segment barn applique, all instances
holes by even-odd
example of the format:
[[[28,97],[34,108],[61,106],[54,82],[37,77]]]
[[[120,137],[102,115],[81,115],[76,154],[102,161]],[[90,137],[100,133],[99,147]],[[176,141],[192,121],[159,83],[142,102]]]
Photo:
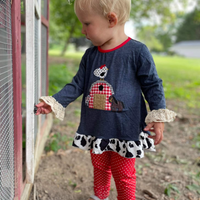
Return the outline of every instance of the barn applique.
[[[106,76],[108,72],[108,67],[107,69],[106,65],[102,65],[99,69],[98,67],[94,72],[94,75],[100,79],[92,84],[89,91],[91,93],[86,97],[85,101],[86,105],[90,108],[102,110],[113,111],[122,111],[124,107],[124,106],[123,102],[116,100],[116,98],[114,96],[114,91],[112,86],[106,81],[104,79]]]

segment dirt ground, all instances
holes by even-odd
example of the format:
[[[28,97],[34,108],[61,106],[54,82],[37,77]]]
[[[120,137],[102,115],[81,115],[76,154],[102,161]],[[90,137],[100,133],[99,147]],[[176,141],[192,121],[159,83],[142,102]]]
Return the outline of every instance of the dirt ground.
[[[168,100],[167,104],[169,109],[175,110],[178,114],[177,118],[174,123],[165,124],[164,140],[156,147],[157,151],[155,153],[149,152],[145,153],[145,158],[136,160],[137,179],[136,196],[137,200],[200,200],[200,149],[196,148],[200,146],[193,140],[200,136],[200,110],[186,109],[183,103]],[[80,103],[80,99],[69,105],[66,111],[65,119],[61,122],[54,118],[54,123],[50,135],[50,139],[57,133],[68,138],[67,143],[66,140],[67,150],[60,150],[56,153],[52,151],[43,153],[37,173],[35,177],[35,183],[31,194],[29,200],[87,200],[90,195],[93,194],[93,171],[89,152],[80,150],[71,146],[71,142],[79,123],[80,113]],[[117,200],[117,194],[113,178],[112,180],[109,200]]]

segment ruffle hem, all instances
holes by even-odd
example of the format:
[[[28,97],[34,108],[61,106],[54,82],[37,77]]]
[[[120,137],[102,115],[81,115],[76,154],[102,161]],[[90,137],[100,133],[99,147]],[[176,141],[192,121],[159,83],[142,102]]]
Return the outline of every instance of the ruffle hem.
[[[78,133],[76,133],[73,141],[73,146],[79,148],[83,150],[91,150],[92,148],[92,153],[97,154],[101,154],[106,151],[112,151],[117,153],[123,157],[128,158],[143,158],[144,156],[144,150],[155,151],[154,139],[148,138],[149,135],[147,133],[141,132],[138,141],[132,141],[120,140],[115,138],[107,139],[97,138],[93,136],[86,135],[82,135]]]

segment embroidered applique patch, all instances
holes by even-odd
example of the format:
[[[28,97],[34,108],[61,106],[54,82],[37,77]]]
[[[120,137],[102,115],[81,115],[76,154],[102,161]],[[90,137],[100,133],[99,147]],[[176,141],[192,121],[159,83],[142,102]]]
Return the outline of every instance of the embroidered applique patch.
[[[92,84],[91,88],[90,89],[90,93],[87,97],[86,100],[86,104],[90,107],[88,108],[93,108],[103,110],[111,110],[111,103],[109,101],[109,97],[113,95],[114,94],[113,89],[111,85],[105,81],[103,81],[99,80]]]
[[[106,76],[108,71],[108,67],[107,69],[106,65],[102,65],[101,67],[96,69],[94,72],[94,74],[95,76],[101,78],[99,79],[104,79]]]
[[[123,103],[121,101],[117,101],[113,95],[114,95],[113,87],[106,81],[103,79],[107,76],[108,68],[105,66],[107,65],[103,65],[99,68],[98,68],[94,71],[94,75],[100,79],[92,84],[89,91],[91,93],[85,98],[85,102],[88,107],[91,108],[103,110],[114,111],[122,111],[124,107]]]
[[[96,109],[105,110],[106,100],[106,94],[94,94],[93,106],[95,110]]]
[[[113,96],[111,96],[109,97],[109,101],[111,104],[111,111],[122,111],[124,107],[124,106],[123,102],[116,100],[117,99]]]

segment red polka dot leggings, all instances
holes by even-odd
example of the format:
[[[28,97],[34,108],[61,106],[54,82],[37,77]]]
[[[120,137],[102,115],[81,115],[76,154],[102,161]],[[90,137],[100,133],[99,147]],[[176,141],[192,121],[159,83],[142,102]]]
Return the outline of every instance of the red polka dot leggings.
[[[115,182],[118,194],[118,200],[135,200],[136,180],[135,162],[135,158],[125,158],[119,155],[118,153],[110,151],[105,152],[102,154],[93,154],[91,150],[91,156],[92,162],[94,169],[94,190],[95,196],[96,196],[100,199],[106,199],[109,195],[111,179],[112,174],[115,181]]]

